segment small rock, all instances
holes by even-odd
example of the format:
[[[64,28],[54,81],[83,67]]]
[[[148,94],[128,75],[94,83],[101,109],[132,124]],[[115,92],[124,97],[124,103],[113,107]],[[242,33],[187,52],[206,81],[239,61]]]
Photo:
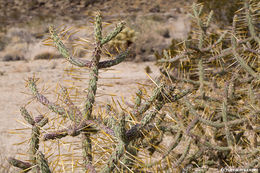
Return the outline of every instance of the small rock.
[[[5,73],[5,71],[0,71],[0,76],[3,76]]]
[[[6,54],[8,55],[5,55],[2,59],[2,61],[14,61],[25,60],[24,56],[16,55]]]
[[[170,31],[168,29],[164,29],[166,30],[163,30],[162,35],[164,38],[170,38]]]
[[[149,74],[150,73],[152,73],[150,66],[146,66],[145,68],[145,72]]]
[[[131,13],[132,12],[136,12],[141,11],[141,8],[137,8],[129,7],[127,10],[127,12]]]
[[[153,13],[159,13],[160,11],[160,7],[161,6],[157,5],[153,7],[149,10],[149,11]]]
[[[55,59],[62,58],[62,55],[56,54],[54,54],[50,52],[44,52],[39,54],[38,54],[34,56],[33,60],[46,59]]]
[[[151,55],[146,56],[141,59],[144,61],[155,61],[156,59],[155,55],[151,54]]]
[[[4,35],[0,34],[0,51],[3,51],[6,46],[8,42],[8,40]]]

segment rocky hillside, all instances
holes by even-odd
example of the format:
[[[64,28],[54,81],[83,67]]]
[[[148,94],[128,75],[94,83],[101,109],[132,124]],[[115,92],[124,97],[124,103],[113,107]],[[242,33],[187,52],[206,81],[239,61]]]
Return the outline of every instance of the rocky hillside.
[[[42,46],[42,42],[48,35],[48,26],[51,25],[61,28],[75,26],[74,30],[79,30],[77,37],[86,38],[92,34],[86,34],[93,29],[88,27],[93,26],[90,22],[93,18],[93,12],[100,10],[107,22],[114,23],[119,20],[126,20],[129,30],[134,32],[129,39],[123,41],[130,42],[134,42],[134,48],[130,60],[134,59],[138,61],[148,61],[155,60],[154,53],[170,46],[173,40],[186,38],[190,28],[190,21],[186,14],[190,9],[192,2],[200,2],[204,3],[207,10],[213,9],[218,12],[215,13],[216,19],[224,19],[220,21],[228,21],[228,15],[233,14],[236,8],[232,4],[225,1],[226,7],[232,6],[232,13],[228,10],[223,10],[223,5],[216,0],[209,1],[207,0],[153,0],[132,0],[130,1],[118,0],[58,0],[54,1],[50,0],[36,0],[32,1],[24,0],[0,0],[0,60],[6,61],[17,60],[28,60],[49,58],[50,56],[56,58],[60,57],[52,49]],[[78,56],[83,56],[87,53],[83,51],[78,51]]]
[[[59,0],[55,1],[45,0],[37,0],[33,1],[21,0],[1,1],[0,2],[0,20],[3,25],[0,26],[0,60],[6,61],[17,60],[25,60],[42,59],[52,57],[60,58],[53,50],[42,45],[41,41],[48,36],[48,25],[54,25],[61,28],[66,27],[77,26],[73,29],[80,29],[77,36],[87,38],[90,29],[85,27],[93,26],[90,22],[93,16],[93,12],[99,10],[101,11],[106,21],[110,23],[117,23],[114,21],[123,20],[127,22],[129,30],[134,33],[130,37],[131,42],[135,42],[134,46],[134,50],[130,59],[145,61],[155,60],[154,53],[168,47],[171,43],[172,39],[184,39],[189,31],[189,21],[186,14],[187,8],[192,3],[189,1],[180,1],[170,0],[166,1],[160,0],[137,0],[127,1],[105,0],[77,0],[73,1],[67,0]],[[84,56],[85,52],[79,51],[79,56]]]
[[[148,12],[157,13],[161,13],[166,12],[174,8],[182,8],[186,6],[188,1],[180,1],[170,0],[166,1],[160,0],[134,0],[130,1],[104,0],[58,0],[54,1],[50,0],[36,0],[32,1],[24,0],[8,0],[10,1],[0,0],[0,20],[4,25],[4,27],[10,25],[25,24],[33,20],[45,20],[48,18],[63,18],[70,17],[75,20],[77,20],[85,18],[89,15],[88,11],[100,10],[103,14],[108,15],[119,15],[123,13],[127,13],[131,14],[136,13],[142,13],[144,14]]]

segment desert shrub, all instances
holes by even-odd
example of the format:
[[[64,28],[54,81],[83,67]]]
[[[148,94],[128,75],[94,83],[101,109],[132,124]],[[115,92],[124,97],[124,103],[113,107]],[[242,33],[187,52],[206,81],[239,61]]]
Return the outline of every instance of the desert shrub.
[[[121,50],[124,50],[130,47],[130,46],[133,47],[135,46],[134,42],[135,43],[137,35],[137,32],[129,27],[125,27],[119,34],[108,43],[108,46],[109,54],[113,54]],[[131,52],[129,52],[126,60],[130,60],[134,59],[136,55],[132,47]]]
[[[132,29],[128,27],[127,27],[112,40],[109,43],[109,47],[110,45],[111,49],[125,49],[127,48],[135,41],[136,37],[136,32]]]
[[[259,116],[260,112],[259,103],[259,35],[256,30],[255,23],[259,14],[254,14],[259,8],[256,1],[245,1],[244,6],[234,17],[232,26],[227,31],[219,31],[209,30],[213,12],[208,15],[202,15],[203,10],[201,5],[193,4],[194,33],[190,34],[190,39],[172,46],[164,51],[158,61],[161,65],[161,75],[157,78],[151,80],[152,88],[142,88],[137,92],[133,106],[128,106],[123,103],[117,102],[108,103],[105,109],[94,106],[96,94],[99,70],[113,66],[123,61],[129,50],[123,51],[113,60],[101,61],[102,47],[120,33],[124,27],[124,23],[119,23],[115,29],[106,36],[102,35],[101,15],[97,13],[94,24],[95,47],[90,61],[85,59],[79,59],[71,56],[60,37],[63,32],[58,32],[50,26],[50,39],[61,54],[73,65],[89,71],[88,85],[85,94],[76,94],[79,89],[75,84],[70,88],[60,86],[59,103],[52,102],[39,91],[36,78],[32,77],[28,79],[27,83],[35,99],[50,110],[54,114],[46,115],[32,116],[27,110],[25,106],[21,107],[21,114],[32,128],[31,139],[27,161],[23,161],[13,158],[8,159],[9,163],[25,171],[44,172],[76,172],[80,171],[95,172],[172,172],[183,170],[194,172],[199,168],[201,172],[206,170],[235,167],[252,168],[259,167]]]
[[[231,1],[227,0],[220,0],[222,1],[216,0],[199,0],[196,2],[201,3],[204,5],[204,11],[209,13],[212,10],[214,10],[214,17],[213,15],[214,21],[216,21],[220,24],[226,26],[224,25],[228,25],[232,23],[233,17],[236,11],[240,9],[243,5],[242,1],[240,0],[235,0]]]
[[[172,113],[177,125],[183,130],[183,136],[187,139],[192,139],[192,144],[196,151],[191,151],[192,155],[184,159],[184,165],[192,164],[191,168],[196,165],[200,167],[207,165],[211,168],[217,168],[230,167],[235,168],[239,167],[248,168],[259,167],[259,129],[259,84],[260,80],[259,57],[259,49],[260,43],[257,25],[259,21],[259,13],[256,12],[259,7],[259,3],[255,1],[244,1],[244,7],[237,12],[233,18],[233,24],[225,30],[216,29],[212,29],[210,24],[213,15],[213,11],[207,15],[203,13],[203,6],[196,4],[192,5],[193,30],[188,39],[179,43],[174,42],[168,49],[164,50],[162,54],[158,56],[162,74],[173,84],[180,87],[191,85],[197,89],[190,95],[171,106]]]

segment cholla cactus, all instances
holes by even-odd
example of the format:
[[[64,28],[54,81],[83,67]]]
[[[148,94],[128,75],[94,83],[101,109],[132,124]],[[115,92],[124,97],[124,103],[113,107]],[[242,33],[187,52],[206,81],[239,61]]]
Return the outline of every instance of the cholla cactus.
[[[220,72],[225,68],[236,67],[237,70],[242,67],[243,71],[247,72],[255,78],[259,80],[259,74],[258,65],[259,61],[257,56],[259,52],[259,35],[257,35],[257,21],[259,21],[259,14],[256,12],[259,7],[256,2],[252,1],[250,5],[251,10],[249,10],[249,3],[245,2],[245,6],[234,16],[233,25],[229,29],[222,31],[210,30],[210,24],[212,19],[213,11],[211,11],[206,17],[203,13],[203,5],[193,4],[192,9],[194,13],[190,15],[193,19],[193,29],[189,39],[179,44],[172,48],[163,52],[163,59],[159,60],[159,62],[165,62],[167,67],[169,65],[171,66],[175,76],[180,78],[184,77],[186,79],[198,79],[199,75],[199,61],[203,62],[204,68],[205,69],[204,74],[208,77]],[[240,59],[244,56],[246,60]],[[240,54],[240,56],[236,55]]]
[[[194,142],[191,146],[196,150],[184,160],[183,167],[188,167],[192,168],[191,163],[203,167],[211,168],[236,167],[250,168],[259,167],[259,158],[257,154],[259,151],[259,141],[260,139],[258,130],[260,109],[259,104],[259,87],[260,77],[259,64],[260,44],[257,23],[259,23],[259,3],[256,1],[249,1],[245,0],[243,8],[238,11],[233,20],[233,25],[223,31],[218,31],[210,29],[210,23],[212,18],[213,12],[207,15],[203,14],[203,6],[200,4],[193,4],[191,16],[194,22],[193,32],[188,40],[176,45],[175,50],[169,49],[163,52],[163,59],[158,60],[162,65],[161,70],[162,74],[178,87],[191,85],[198,88],[190,96],[184,99],[178,104],[173,104],[169,111],[176,116],[172,120],[182,129],[181,132],[188,142],[191,137]]]
[[[136,38],[136,32],[132,29],[128,27],[127,27],[123,29],[122,32],[117,35],[114,39],[109,42],[109,47],[111,47],[113,49],[118,49],[116,48],[124,49],[128,48],[131,44],[135,42]]]
[[[11,164],[25,171],[60,172],[77,172],[81,171],[94,172],[179,172],[184,169],[193,172],[199,167],[208,170],[209,168],[218,169],[225,167],[237,167],[250,168],[259,167],[259,118],[260,110],[258,97],[259,93],[259,36],[256,31],[254,13],[259,7],[255,1],[245,1],[245,5],[234,18],[233,26],[229,30],[218,33],[208,32],[213,13],[212,11],[205,19],[202,15],[202,6],[194,3],[192,16],[197,27],[197,32],[191,35],[192,39],[179,45],[173,56],[170,50],[165,50],[161,60],[162,66],[162,75],[153,81],[154,87],[139,90],[136,95],[134,106],[130,107],[115,101],[107,105],[105,109],[94,110],[94,106],[100,69],[110,67],[123,61],[127,55],[128,51],[122,52],[113,60],[103,61],[101,57],[102,47],[118,35],[123,29],[125,23],[119,23],[114,30],[106,36],[102,35],[101,14],[97,14],[95,20],[95,47],[90,61],[73,57],[62,42],[60,36],[54,28],[50,26],[51,39],[59,51],[68,62],[85,70],[90,69],[87,91],[82,102],[83,110],[73,101],[73,96],[66,87],[61,87],[60,99],[62,104],[52,102],[38,90],[36,78],[29,78],[28,85],[37,101],[48,108],[55,116],[49,115],[49,127],[42,128],[46,121],[41,118],[34,119],[24,109],[20,109],[25,119],[33,128],[30,160],[26,162],[12,158],[8,159]],[[172,68],[177,70],[175,76],[171,72]],[[243,22],[240,29],[236,23]],[[67,152],[59,148],[67,147]],[[45,152],[40,152],[41,148],[42,146]],[[221,71],[214,71],[217,67]],[[78,88],[74,84],[72,88]],[[38,137],[42,134],[43,138]]]
[[[144,153],[146,149],[141,147],[144,140],[150,145],[150,140],[145,139],[147,134],[157,128],[151,124],[156,118],[156,116],[166,103],[179,100],[186,95],[191,92],[191,88],[175,94],[173,87],[167,87],[158,80],[151,96],[146,100],[141,97],[142,93],[137,95],[136,104],[132,110],[124,109],[122,106],[120,112],[116,107],[122,104],[108,106],[106,112],[93,112],[93,106],[95,102],[99,70],[113,66],[123,61],[127,55],[128,50],[121,53],[113,60],[101,61],[101,52],[103,46],[114,38],[123,30],[124,22],[119,23],[114,30],[106,36],[102,36],[102,29],[101,16],[98,12],[95,19],[95,47],[91,56],[92,60],[79,59],[70,55],[68,50],[61,40],[54,27],[50,27],[51,39],[63,57],[70,63],[75,66],[86,69],[90,69],[87,93],[84,100],[82,111],[73,101],[72,96],[68,91],[66,87],[61,87],[62,105],[51,101],[38,90],[37,83],[37,79],[34,77],[28,79],[28,84],[33,96],[36,100],[55,114],[55,117],[49,118],[51,126],[44,129],[40,128],[47,123],[37,117],[34,121],[25,108],[21,108],[21,112],[27,122],[33,126],[32,141],[30,159],[27,163],[13,158],[9,158],[9,163],[25,171],[33,170],[35,172],[41,171],[42,172],[78,170],[83,170],[91,172],[111,172],[116,169],[124,171],[129,170],[138,171],[146,169],[146,165],[140,160],[145,160],[148,156],[143,158],[141,153]],[[65,141],[67,136],[75,137],[81,135],[80,140],[82,153],[81,157],[78,156],[79,140]],[[69,150],[67,154],[61,154],[60,148],[67,143],[73,150]],[[156,137],[161,135],[156,131],[152,141],[159,144]],[[58,141],[58,152],[54,150],[56,145],[54,141]],[[40,132],[43,132],[43,138],[40,139]],[[41,146],[44,150],[44,153],[40,152]],[[150,152],[155,153],[154,146]],[[158,126],[161,123],[157,122]]]

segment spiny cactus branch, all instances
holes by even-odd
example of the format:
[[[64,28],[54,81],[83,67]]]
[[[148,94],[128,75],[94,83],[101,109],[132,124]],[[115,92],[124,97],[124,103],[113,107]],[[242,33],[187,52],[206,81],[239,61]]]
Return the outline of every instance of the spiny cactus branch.
[[[85,120],[85,121],[75,128],[75,126],[70,126],[64,129],[55,131],[54,132],[50,132],[45,134],[43,140],[48,141],[46,140],[60,139],[67,136],[68,135],[73,136],[77,136],[82,132],[87,132],[85,131],[91,132],[95,132],[99,129],[95,129],[94,127],[97,127],[104,132],[109,135],[115,137],[115,131],[101,123],[96,121],[97,120]]]
[[[154,90],[154,93],[151,98],[149,102],[150,103],[145,104],[146,106],[141,109],[142,113],[142,114],[147,110],[148,110],[150,106],[153,101],[157,100],[155,105],[153,109],[148,112],[143,118],[140,123],[136,125],[126,132],[123,136],[119,145],[115,152],[112,155],[108,164],[110,166],[106,166],[103,171],[104,172],[111,171],[114,169],[114,165],[122,156],[124,153],[123,147],[124,148],[134,139],[138,137],[143,129],[153,120],[158,112],[163,107],[165,103],[169,102],[169,100],[162,98],[165,97],[169,97],[169,95],[164,96],[167,92],[161,90],[164,90],[163,85],[160,85],[159,87]],[[180,96],[175,95],[177,96],[174,97],[175,101],[179,99],[187,94],[187,91],[184,91],[184,92],[180,94]],[[121,129],[123,128],[120,128],[124,123],[119,123],[121,124],[117,128]],[[119,132],[117,133],[122,134],[121,130],[120,133]],[[115,163],[112,165],[109,163]]]
[[[99,63],[101,55],[101,50],[102,46],[106,41],[104,41],[102,45],[102,27],[101,16],[99,12],[98,12],[95,19],[95,27],[94,25],[95,30],[96,46],[92,56],[92,61],[91,59],[92,65],[90,75],[89,83],[88,86],[88,90],[87,99],[85,100],[84,113],[82,118],[80,122],[77,122],[77,124],[80,123],[85,120],[89,120],[93,119],[91,115],[92,115],[92,111],[93,105],[95,101],[95,96],[96,94],[98,77]],[[82,143],[83,154],[85,167],[87,170],[87,165],[91,164],[92,162],[92,147],[91,143],[90,134],[83,134]],[[107,62],[102,64],[107,66],[117,64],[121,62],[123,62],[122,61],[126,55],[127,54],[122,54],[119,58],[114,61]],[[116,36],[122,29],[123,25],[122,26],[116,29],[116,31],[112,32],[112,36]]]
[[[221,128],[225,127],[225,123],[228,127],[236,126],[235,125],[241,124],[249,120],[247,119],[249,118],[244,118],[238,119],[231,121],[225,122],[227,123],[213,122],[209,120],[207,120],[203,118],[196,112],[194,108],[188,100],[186,100],[182,102],[184,102],[184,103],[188,108],[191,112],[191,113],[195,115],[195,119],[193,121],[195,122],[193,122],[189,125],[188,132],[196,125],[196,123],[200,122],[206,125],[211,126],[217,128]],[[251,115],[254,116],[254,114]]]
[[[95,33],[96,44],[100,44],[100,43],[102,39],[102,24],[100,11],[99,13],[98,11],[95,17],[94,31]]]
[[[203,7],[201,4],[200,9],[198,9],[196,4],[194,2],[192,6],[193,10],[194,18],[196,19],[197,23],[197,24],[199,27],[199,32],[200,30],[199,36],[199,40],[198,47],[200,51],[203,47],[204,37],[206,33],[207,27],[208,26],[204,26],[203,22],[201,20],[200,15]],[[211,14],[208,18],[208,23],[210,23],[210,20],[212,15]]]
[[[36,157],[37,163],[40,169],[40,172],[45,173],[51,173],[51,171],[49,167],[48,162],[45,157],[43,153],[39,151],[36,153]]]
[[[127,137],[128,141],[132,141],[134,139],[138,137],[141,132],[142,129],[151,121],[160,110],[163,106],[165,104],[169,102],[174,102],[180,99],[185,96],[193,90],[185,90],[178,94],[172,96],[168,95],[164,96],[161,95],[160,97],[165,97],[165,99],[161,100],[158,101],[155,105],[154,109],[150,111],[150,112],[145,115],[141,121],[141,123],[134,126],[126,132],[126,139]],[[161,91],[160,93],[162,94]],[[161,99],[163,98],[159,98]]]
[[[154,89],[152,94],[148,100],[142,105],[138,108],[132,112],[133,116],[137,117],[141,115],[147,111],[151,106],[154,101],[161,95],[161,91],[163,87],[163,85],[161,85],[159,86]]]
[[[116,65],[124,61],[127,56],[129,52],[129,50],[125,50],[127,51],[122,52],[118,55],[117,55],[115,59],[111,60],[103,61],[99,62],[98,67],[99,69],[111,67]]]
[[[125,114],[122,112],[120,115],[119,123],[117,127],[114,129],[116,136],[118,139],[118,140],[123,142],[124,143],[128,143],[127,139],[125,139],[126,128],[125,125],[126,121],[125,123]]]
[[[39,127],[35,126],[33,126],[32,129],[31,139],[29,153],[30,151],[30,159],[31,161],[35,166],[36,162],[36,153],[39,148],[39,141],[40,131]]]
[[[181,140],[183,135],[182,136],[181,130],[179,130],[176,135],[173,141],[174,141],[170,146],[166,153],[163,155],[159,161],[156,161],[152,163],[145,165],[146,168],[149,168],[157,164],[162,160],[166,158],[172,151],[173,150],[178,146]]]
[[[82,152],[84,164],[85,170],[87,170],[90,164],[91,166],[92,164],[93,159],[92,150],[92,142],[90,136],[90,134],[88,133],[82,133]]]
[[[64,130],[60,130],[53,132],[45,134],[43,138],[44,141],[56,139],[60,139],[68,135],[69,133],[68,134],[68,129],[62,129]]]
[[[74,105],[74,104],[71,100],[69,96],[69,94],[67,90],[67,88],[66,88],[62,86],[61,87],[61,91],[63,99],[63,101],[67,106],[70,111],[71,112],[73,112],[67,115],[70,116],[70,119],[75,122],[78,119],[82,117],[82,114],[78,107]]]
[[[227,82],[226,84],[224,93],[224,97],[222,107],[222,115],[223,121],[225,125],[225,130],[227,142],[229,147],[232,147],[233,146],[233,142],[231,134],[228,126],[227,125],[228,120],[227,117],[228,100],[228,88],[229,84]]]
[[[67,111],[63,108],[61,106],[57,105],[56,104],[51,102],[43,95],[39,93],[36,85],[36,79],[34,78],[29,78],[28,81],[30,89],[31,87],[32,94],[36,97],[37,101],[41,103],[43,105],[47,107],[52,111],[55,113],[56,113],[63,116],[63,117],[67,117]]]
[[[21,169],[25,172],[27,172],[31,170],[33,166],[32,165],[32,164],[28,162],[24,162],[19,160],[12,157],[8,158],[9,165],[10,164],[13,166]]]
[[[209,46],[205,48],[199,49],[197,47],[189,46],[187,47],[192,49],[193,50],[188,50],[184,52],[181,53],[181,54],[169,59],[161,59],[157,61],[160,63],[167,63],[165,62],[171,63],[175,62],[182,61],[186,60],[188,55],[194,53],[194,49],[195,50],[199,52],[207,52],[212,51],[212,50],[217,44],[223,40],[227,33],[227,31],[226,30],[214,44]],[[233,53],[232,51],[232,47],[231,47],[224,49],[217,55],[211,57],[205,62],[209,63],[213,62],[219,59],[229,55]],[[246,51],[254,53],[259,55],[260,53],[259,51],[253,50],[249,48],[239,47],[238,48],[237,46],[236,51],[240,52],[241,51]],[[252,40],[253,39],[252,37],[241,40],[238,40],[237,43],[239,45],[247,42]]]
[[[206,140],[201,138],[202,137],[200,137],[196,135],[191,133],[191,137],[196,141],[200,143],[200,145],[201,145],[208,148],[209,149],[211,149],[219,151],[228,151],[233,150],[229,147],[224,147],[212,144]]]
[[[203,61],[201,57],[198,64],[199,72],[199,76],[200,88],[199,86],[200,93],[203,99],[205,97],[204,86],[204,77],[205,79],[204,74]]]
[[[35,118],[35,122],[37,123],[37,126],[42,127],[46,125],[48,123],[49,119],[46,117],[44,117],[40,115],[39,116],[44,118],[40,118],[42,119],[38,121],[37,120],[38,117]]]
[[[260,47],[260,40],[259,36],[258,36],[254,26],[252,18],[249,7],[249,1],[247,0],[245,0],[244,6],[246,11],[246,23],[247,21],[249,31],[252,37],[258,44]]]
[[[90,116],[92,115],[92,111],[93,105],[95,101],[95,97],[97,88],[98,74],[98,66],[100,58],[101,50],[100,42],[102,38],[101,32],[102,28],[101,23],[101,19],[100,14],[96,16],[95,32],[96,40],[97,44],[92,56],[93,67],[91,67],[90,77],[88,87],[88,92],[87,97],[85,103],[83,115],[81,121],[92,119],[94,119]],[[82,145],[83,157],[85,168],[87,171],[87,166],[92,163],[92,146],[91,141],[90,134],[82,134]],[[78,124],[81,122],[76,122]]]
[[[119,123],[114,129],[116,136],[117,137],[119,142],[118,145],[115,150],[112,154],[108,162],[107,161],[107,165],[103,168],[102,172],[104,173],[108,173],[112,172],[119,160],[124,154],[125,152],[125,148],[128,146],[129,142],[125,135],[126,131],[125,122],[125,114],[123,113],[121,113]]]
[[[189,154],[190,148],[190,147],[192,139],[190,137],[187,141],[187,143],[188,143],[181,156],[174,164],[173,167],[175,167],[175,168],[180,166],[180,165],[184,160],[187,156],[188,152]]]
[[[126,145],[125,147],[125,143],[121,142],[120,142],[113,153],[112,154],[107,164],[103,169],[101,172],[104,173],[108,173],[112,172],[116,165],[114,164],[118,163],[119,159],[123,156],[125,149]]]
[[[76,58],[71,56],[68,50],[65,46],[61,40],[53,27],[50,27],[49,29],[51,36],[52,39],[55,45],[55,47],[57,47],[59,52],[73,65],[77,66],[78,67],[86,67],[90,68],[93,66],[93,62],[88,60]],[[121,53],[113,60],[106,61],[100,62],[98,63],[98,67],[99,69],[106,68],[116,65],[122,62],[126,57],[128,53],[128,49],[127,51]],[[103,41],[100,46],[101,46],[108,42],[120,32],[121,32],[124,23],[122,23],[121,25],[120,23],[120,28],[115,30],[114,32],[110,33],[104,41],[102,40]]]
[[[140,88],[136,94],[135,103],[134,109],[135,108],[136,110],[139,106],[140,108],[140,106],[142,102],[142,94],[143,94],[141,89]]]
[[[40,133],[40,128],[44,126],[44,125],[48,123],[48,118],[45,118],[41,115],[40,115],[34,119],[36,119],[35,122],[37,123],[32,126],[32,131],[30,145],[29,152],[30,156],[30,160],[35,166],[37,163],[37,159],[36,155],[39,149]],[[37,172],[38,168],[38,166],[31,169],[35,172]]]
[[[125,22],[121,22],[115,27],[114,31],[113,31],[104,38],[101,40],[101,45],[103,45],[107,43],[117,36],[124,28],[126,23]]]
[[[26,107],[21,107],[20,110],[21,114],[28,123],[33,126],[35,123],[35,122],[32,117],[25,108]]]
[[[235,57],[237,61],[238,61],[242,68],[246,70],[246,72],[247,72],[255,78],[259,80],[260,80],[260,75],[258,74],[249,66],[247,64],[241,56],[237,53],[236,49],[237,45],[236,38],[233,36],[231,40],[232,40],[232,50],[233,54]]]
[[[39,168],[37,164],[37,155],[36,157],[39,148],[39,144],[40,138],[39,140],[40,134],[40,128],[47,124],[49,119],[41,115],[37,116],[34,120],[33,118],[28,112],[25,107],[21,107],[20,110],[21,114],[27,122],[31,125],[32,125],[32,129],[30,145],[29,150],[29,159],[31,163],[21,161],[13,158],[9,158],[8,161],[10,164],[21,169],[23,169],[23,171],[27,172],[30,170],[32,170],[34,172],[39,172]],[[35,91],[38,91],[36,90],[38,89],[34,88]]]
[[[216,47],[219,43],[221,43],[226,36],[228,32],[229,31],[225,31],[219,38],[217,41],[216,41],[211,45],[205,48],[203,48],[199,51],[204,52],[212,51],[212,49]]]

